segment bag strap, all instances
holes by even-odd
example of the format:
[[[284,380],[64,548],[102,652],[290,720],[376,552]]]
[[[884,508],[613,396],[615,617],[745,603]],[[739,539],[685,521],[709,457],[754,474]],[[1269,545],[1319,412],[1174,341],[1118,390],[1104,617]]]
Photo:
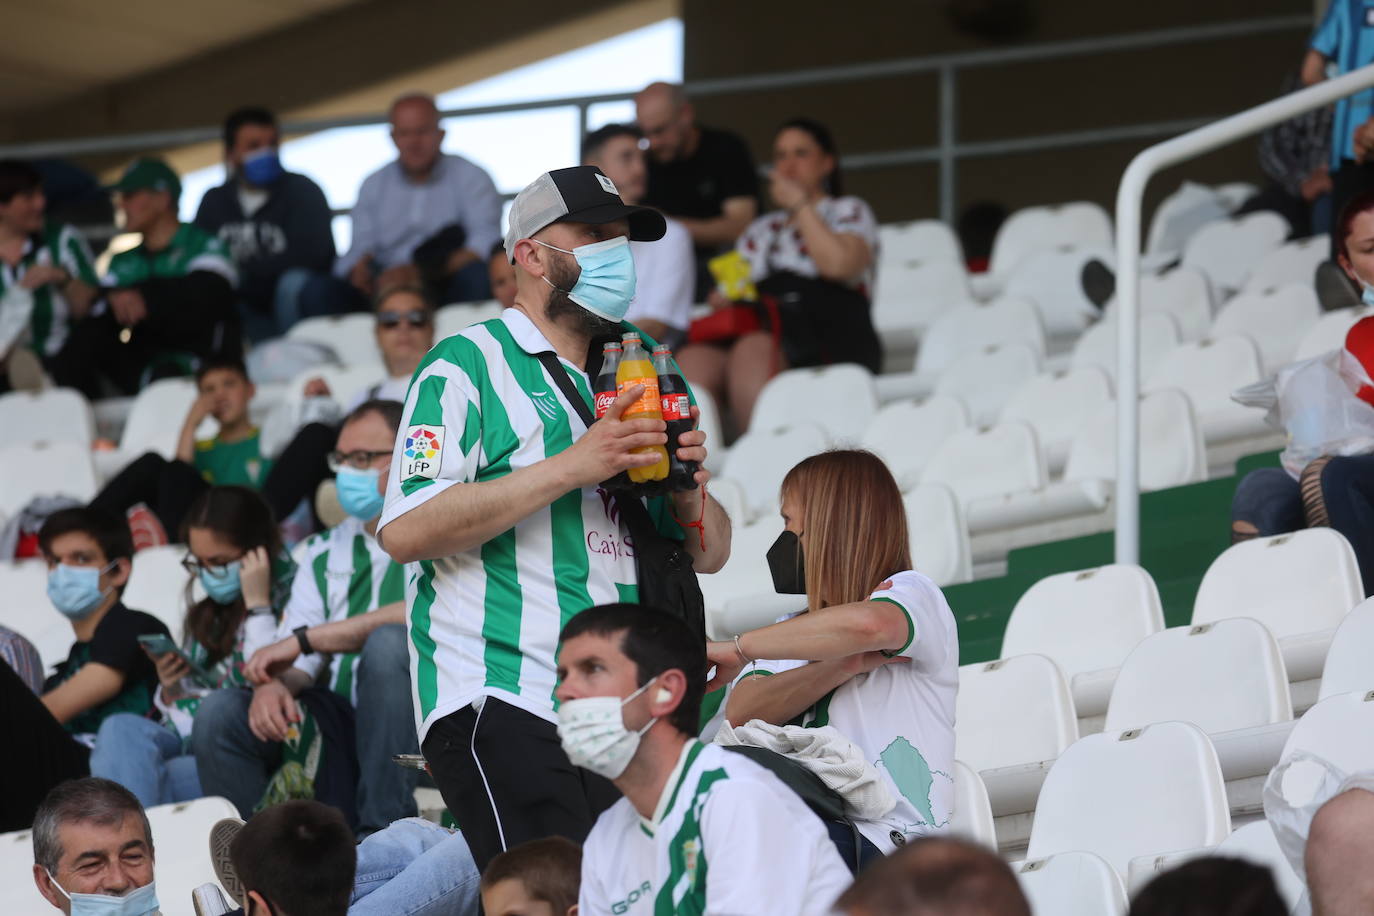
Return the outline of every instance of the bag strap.
[[[596,419],[581,393],[575,385],[555,353],[551,351],[542,351],[535,356],[548,372],[566,398],[572,405],[586,426],[590,428]]]

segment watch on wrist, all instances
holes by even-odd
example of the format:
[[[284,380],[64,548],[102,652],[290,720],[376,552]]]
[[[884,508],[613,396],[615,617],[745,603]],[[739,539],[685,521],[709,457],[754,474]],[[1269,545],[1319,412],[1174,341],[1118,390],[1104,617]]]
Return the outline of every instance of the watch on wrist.
[[[303,624],[292,631],[297,640],[303,655],[310,655],[316,653],[308,639],[307,632],[309,627]]]
[[[248,608],[247,612],[249,616],[268,615],[272,614],[272,609],[270,605],[264,604],[262,605],[256,605]]]

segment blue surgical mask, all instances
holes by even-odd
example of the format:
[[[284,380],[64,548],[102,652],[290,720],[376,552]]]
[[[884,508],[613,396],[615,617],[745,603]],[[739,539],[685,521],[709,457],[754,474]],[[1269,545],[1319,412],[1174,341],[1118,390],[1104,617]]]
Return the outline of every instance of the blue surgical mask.
[[[581,246],[570,251],[532,239],[543,247],[573,255],[582,270],[571,290],[559,290],[567,293],[572,300],[594,314],[608,321],[619,322],[625,317],[636,290],[636,272],[628,239],[624,235],[599,242]],[[555,289],[560,289],[545,277],[545,282]]]
[[[222,605],[226,605],[235,601],[241,594],[240,572],[241,562],[236,560],[220,568],[201,567],[199,571],[199,579],[209,598]]]
[[[378,516],[383,507],[385,497],[378,491],[379,471],[376,467],[362,470],[344,466],[336,474],[336,482],[338,498],[341,506],[349,515],[364,521],[369,521]]]
[[[264,147],[248,154],[244,157],[241,168],[241,175],[250,183],[259,187],[268,187],[280,179],[284,172],[277,149],[273,147]]]
[[[47,591],[48,597],[59,612],[73,620],[83,619],[95,610],[108,595],[109,590],[101,591],[99,583],[100,575],[116,564],[112,563],[103,568],[73,566],[60,562],[48,574]]]
[[[71,916],[148,916],[159,911],[159,902],[156,895],[155,880],[120,897],[99,894],[69,893],[59,885],[48,871],[53,886],[61,893],[69,899]]]
[[[1360,277],[1356,275],[1362,290],[1362,300],[1365,305],[1374,307],[1374,284],[1371,284]]]

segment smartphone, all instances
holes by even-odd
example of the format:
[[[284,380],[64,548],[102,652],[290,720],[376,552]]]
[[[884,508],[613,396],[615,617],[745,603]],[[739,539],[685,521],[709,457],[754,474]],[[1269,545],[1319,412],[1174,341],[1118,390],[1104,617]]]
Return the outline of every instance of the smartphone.
[[[406,768],[424,771],[426,767],[426,758],[421,754],[396,754],[391,757],[394,763]]]
[[[154,655],[162,655],[170,652],[176,655],[186,663],[190,670],[190,677],[201,686],[212,689],[217,686],[217,679],[195,662],[165,634],[140,634],[137,638],[138,642],[149,652]]]

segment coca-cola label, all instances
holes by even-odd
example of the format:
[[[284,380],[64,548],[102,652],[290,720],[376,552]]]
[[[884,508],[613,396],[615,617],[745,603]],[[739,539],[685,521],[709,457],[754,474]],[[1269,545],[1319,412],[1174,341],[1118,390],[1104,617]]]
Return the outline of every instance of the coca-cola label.
[[[595,415],[598,419],[605,415],[611,405],[615,400],[618,393],[614,390],[597,392],[594,399],[594,405]]]
[[[690,400],[687,394],[668,394],[661,397],[661,408],[664,420],[668,422],[690,419]]]

